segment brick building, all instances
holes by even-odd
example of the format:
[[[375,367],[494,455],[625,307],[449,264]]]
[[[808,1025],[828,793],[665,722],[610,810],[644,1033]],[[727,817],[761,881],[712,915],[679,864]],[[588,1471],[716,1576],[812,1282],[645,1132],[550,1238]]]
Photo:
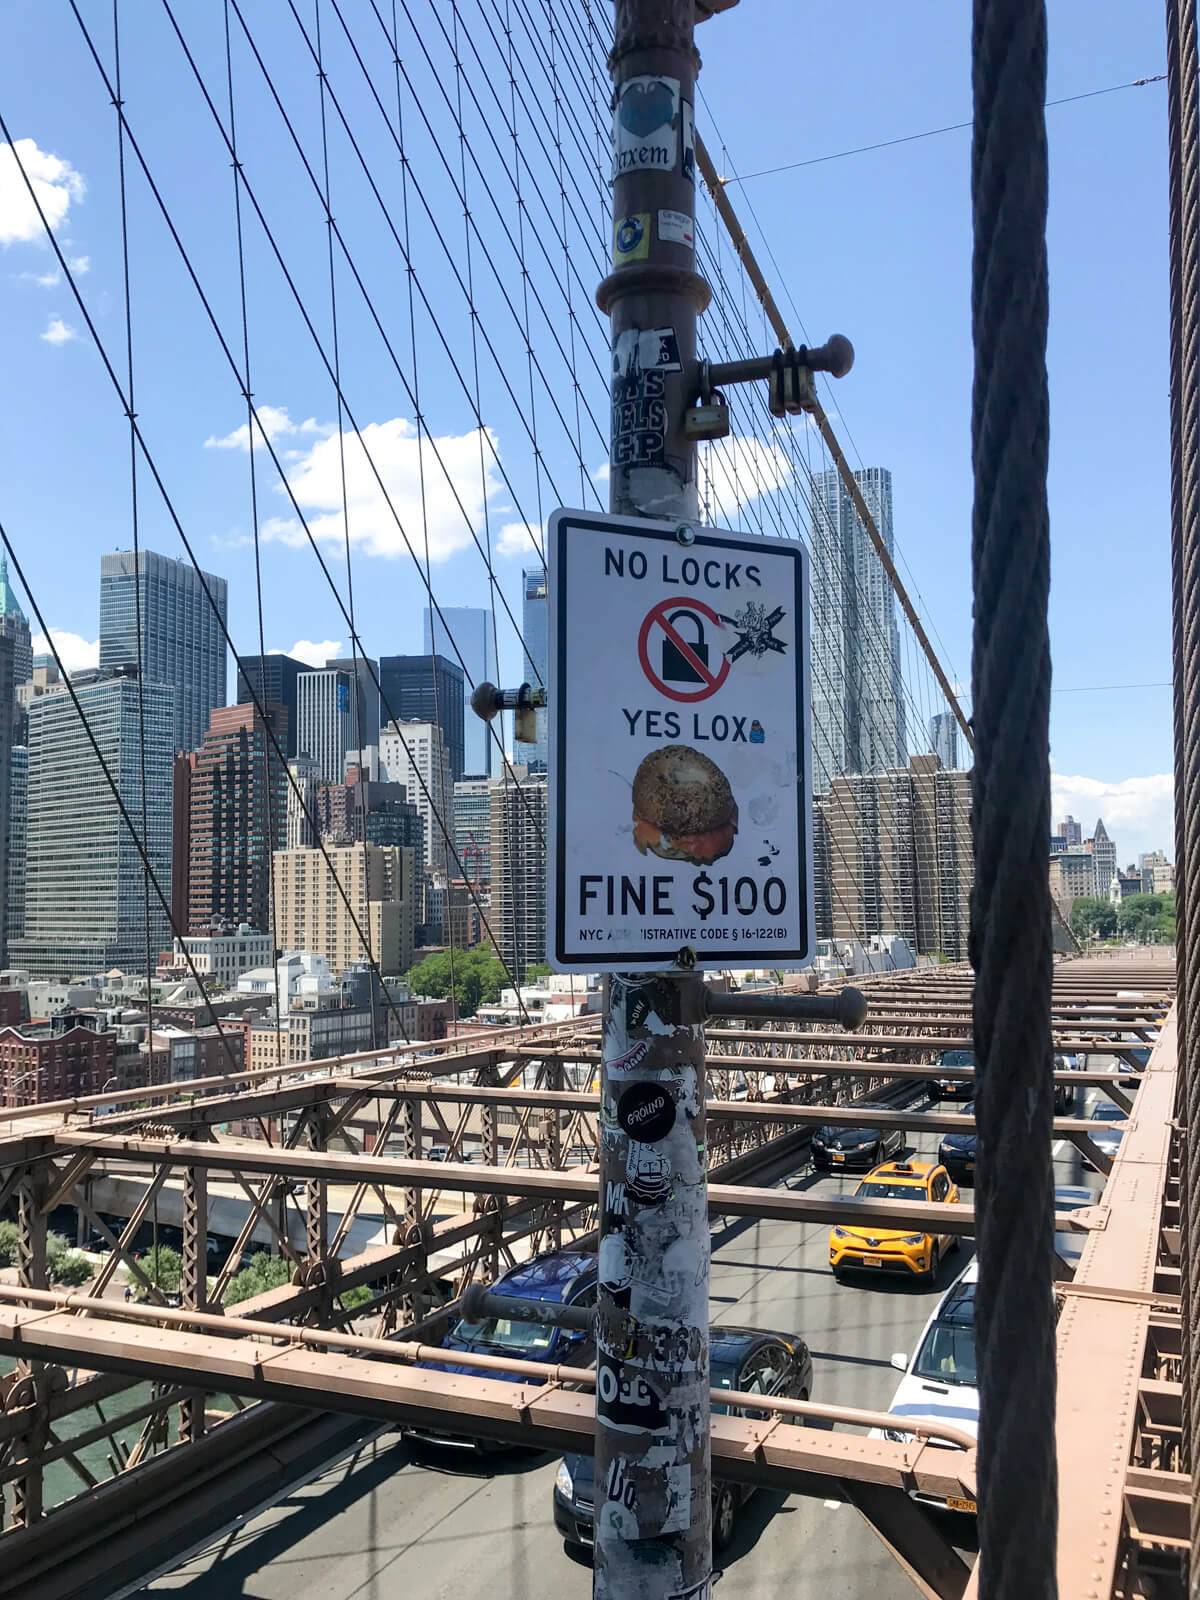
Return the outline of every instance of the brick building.
[[[0,1027],[0,1103],[6,1106],[19,1106],[100,1093],[115,1073],[116,1034],[84,1026],[70,1018],[57,1018],[48,1022],[14,1027]]]
[[[197,934],[206,933],[215,919],[260,930],[270,927],[270,852],[284,840],[286,828],[286,771],[270,742],[267,723],[254,705],[214,708],[200,749],[177,757],[174,771],[173,910],[176,926]],[[272,703],[265,709],[281,746],[286,732],[286,709]]]

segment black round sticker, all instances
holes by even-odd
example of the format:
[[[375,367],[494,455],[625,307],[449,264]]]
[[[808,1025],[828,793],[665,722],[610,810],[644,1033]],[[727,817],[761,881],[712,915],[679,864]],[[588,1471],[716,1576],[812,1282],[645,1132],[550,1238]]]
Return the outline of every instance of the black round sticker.
[[[639,1081],[627,1087],[620,1096],[617,1106],[617,1122],[630,1138],[646,1143],[652,1143],[664,1137],[675,1124],[676,1104],[667,1088],[660,1084]]]

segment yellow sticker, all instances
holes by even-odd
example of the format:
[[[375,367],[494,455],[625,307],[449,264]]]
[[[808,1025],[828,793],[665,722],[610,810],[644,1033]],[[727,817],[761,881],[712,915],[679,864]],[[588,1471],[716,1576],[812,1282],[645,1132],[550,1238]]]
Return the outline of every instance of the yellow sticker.
[[[625,217],[614,224],[613,247],[613,265],[618,265],[647,258],[649,253],[650,231],[650,215],[646,212]]]

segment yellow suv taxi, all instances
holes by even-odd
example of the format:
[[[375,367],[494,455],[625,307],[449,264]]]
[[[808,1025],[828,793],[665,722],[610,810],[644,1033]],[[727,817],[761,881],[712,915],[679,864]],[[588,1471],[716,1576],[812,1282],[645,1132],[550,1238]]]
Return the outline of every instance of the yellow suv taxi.
[[[942,1255],[958,1247],[958,1236],[865,1226],[831,1228],[829,1254],[831,1269],[838,1280],[849,1270],[895,1273],[935,1281]],[[957,1204],[961,1195],[944,1167],[934,1162],[895,1161],[876,1167],[857,1187],[854,1198],[869,1200],[933,1201]]]

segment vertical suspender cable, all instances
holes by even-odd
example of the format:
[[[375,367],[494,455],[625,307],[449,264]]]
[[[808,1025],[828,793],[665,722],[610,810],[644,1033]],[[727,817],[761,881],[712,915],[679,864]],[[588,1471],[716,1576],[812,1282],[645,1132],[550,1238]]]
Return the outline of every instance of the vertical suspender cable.
[[[1179,1115],[1184,1127],[1185,1168],[1181,1185],[1182,1254],[1183,1418],[1184,1465],[1192,1474],[1190,1541],[1193,1584],[1200,1569],[1200,1472],[1200,1342],[1195,1334],[1200,1306],[1200,1239],[1200,1152],[1192,1131],[1200,1126],[1200,1074],[1195,1060],[1200,1033],[1200,973],[1187,945],[1200,870],[1200,699],[1196,692],[1200,630],[1200,206],[1200,134],[1199,129],[1196,0],[1166,0],[1169,155],[1172,590],[1178,986]]]
[[[974,235],[972,302],[975,368],[972,417],[974,634],[973,649],[975,881],[971,912],[979,1147],[977,1194],[979,1269],[976,1303],[980,1404],[979,1468],[980,1600],[1047,1600],[1056,1593],[1055,1322],[1053,1296],[1052,1042],[1050,1020],[1052,961],[1048,858],[1050,824],[1049,717],[1049,519],[1046,487],[1049,413],[1045,352],[1048,315],[1046,246],[1047,160],[1044,115],[1047,43],[1044,0],[975,0],[973,32],[974,134],[972,156]]]

